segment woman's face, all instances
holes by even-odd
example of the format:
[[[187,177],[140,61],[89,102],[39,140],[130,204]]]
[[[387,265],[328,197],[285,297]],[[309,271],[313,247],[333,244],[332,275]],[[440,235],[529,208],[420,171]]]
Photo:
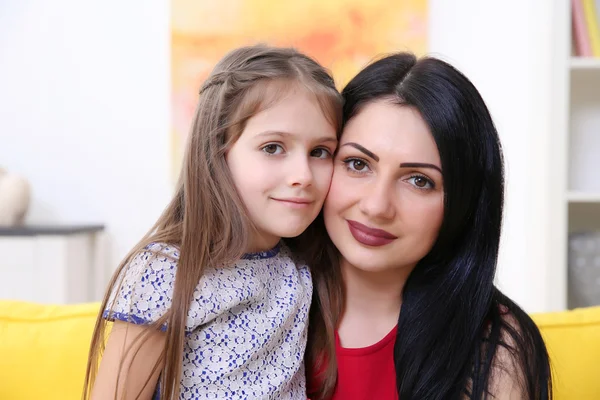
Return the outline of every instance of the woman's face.
[[[384,99],[366,105],[348,123],[344,129],[334,164],[334,172],[330,190],[324,206],[324,217],[328,233],[344,259],[356,268],[367,271],[413,268],[431,249],[438,235],[443,217],[444,199],[440,157],[434,140],[427,126],[416,109],[406,106],[400,106]]]

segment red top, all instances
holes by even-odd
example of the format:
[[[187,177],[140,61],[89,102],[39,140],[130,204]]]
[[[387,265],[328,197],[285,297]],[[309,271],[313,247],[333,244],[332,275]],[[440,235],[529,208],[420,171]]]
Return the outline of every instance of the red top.
[[[342,348],[339,339],[336,333],[336,352],[338,367],[337,385],[332,400],[363,400],[367,399],[388,400],[397,400],[396,377],[393,356],[397,328],[395,328],[379,342],[364,348]]]

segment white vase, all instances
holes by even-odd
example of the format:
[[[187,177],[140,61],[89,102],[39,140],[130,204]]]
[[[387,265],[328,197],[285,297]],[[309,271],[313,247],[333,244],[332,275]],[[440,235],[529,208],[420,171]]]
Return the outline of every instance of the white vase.
[[[0,226],[9,227],[22,225],[29,207],[30,201],[30,185],[26,179],[15,174],[12,174],[4,170],[0,169]]]

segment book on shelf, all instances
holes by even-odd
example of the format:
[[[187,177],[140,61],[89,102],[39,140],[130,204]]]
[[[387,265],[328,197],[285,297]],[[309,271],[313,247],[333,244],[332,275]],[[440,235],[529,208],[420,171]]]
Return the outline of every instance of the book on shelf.
[[[572,29],[574,48],[574,52],[577,57],[593,57],[600,58],[600,13],[600,0],[571,0],[572,18]]]

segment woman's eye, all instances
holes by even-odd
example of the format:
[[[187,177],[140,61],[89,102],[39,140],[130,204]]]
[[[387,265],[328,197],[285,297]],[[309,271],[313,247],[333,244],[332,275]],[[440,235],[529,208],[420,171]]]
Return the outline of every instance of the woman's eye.
[[[313,150],[312,150],[310,154],[312,158],[313,157],[319,158],[323,159],[331,157],[331,153],[328,149],[324,148],[317,148]]]
[[[262,151],[270,155],[275,155],[282,154],[283,152],[283,148],[281,145],[275,144],[268,144],[263,147],[262,146]]]
[[[431,189],[435,186],[434,185],[432,181],[425,177],[420,175],[416,175],[409,178],[408,181],[416,187],[420,189]]]
[[[364,173],[368,171],[368,167],[367,163],[363,160],[359,159],[348,159],[343,161],[349,171],[360,173]]]

